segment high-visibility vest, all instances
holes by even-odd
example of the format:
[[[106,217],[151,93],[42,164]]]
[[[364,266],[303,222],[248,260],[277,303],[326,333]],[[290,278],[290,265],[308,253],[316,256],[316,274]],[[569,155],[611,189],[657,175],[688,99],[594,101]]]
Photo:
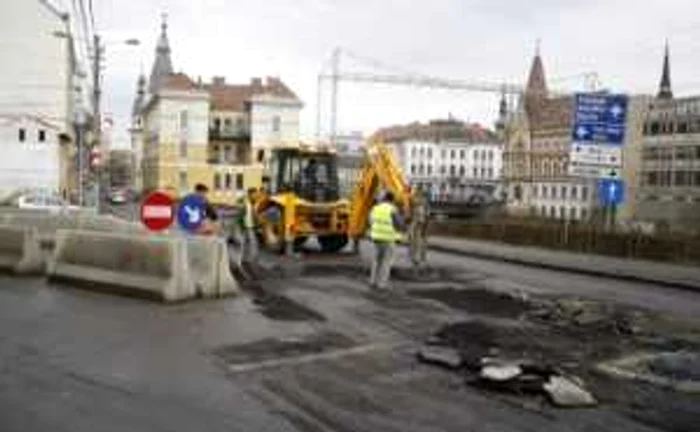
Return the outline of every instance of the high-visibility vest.
[[[394,226],[393,215],[396,210],[395,206],[389,203],[381,203],[374,206],[371,212],[370,219],[371,223],[370,236],[374,241],[385,242],[394,242],[399,240],[400,236]]]

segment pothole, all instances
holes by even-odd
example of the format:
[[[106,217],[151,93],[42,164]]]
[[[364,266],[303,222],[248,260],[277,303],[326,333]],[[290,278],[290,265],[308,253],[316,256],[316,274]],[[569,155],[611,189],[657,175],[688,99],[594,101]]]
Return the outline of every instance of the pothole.
[[[345,335],[335,332],[321,332],[306,336],[289,338],[268,338],[245,344],[223,346],[214,350],[213,354],[230,366],[250,364],[259,364],[272,361],[278,362],[282,360],[352,348],[357,346],[356,342]]]
[[[481,289],[466,289],[445,288],[441,289],[418,289],[409,291],[409,295],[436,300],[452,308],[463,310],[476,314],[483,314],[508,318],[516,318],[529,309],[529,305],[526,301],[508,294]]]
[[[612,375],[630,379],[635,379],[685,392],[700,393],[700,352],[693,352],[683,351],[681,352],[668,352],[639,354],[626,357],[599,365],[600,370]]]

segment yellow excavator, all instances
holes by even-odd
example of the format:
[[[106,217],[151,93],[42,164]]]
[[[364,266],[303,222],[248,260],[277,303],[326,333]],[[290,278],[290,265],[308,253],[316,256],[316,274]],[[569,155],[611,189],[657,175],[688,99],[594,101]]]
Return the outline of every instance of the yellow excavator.
[[[390,149],[380,142],[371,142],[366,149],[366,154],[360,173],[350,197],[344,198],[340,196],[337,168],[337,154],[324,146],[308,147],[279,148],[272,151],[267,179],[254,198],[255,216],[261,242],[268,249],[282,253],[291,254],[311,237],[315,237],[323,252],[338,252],[344,249],[349,242],[353,242],[353,250],[357,251],[358,241],[364,236],[370,212],[379,190],[391,191],[397,200],[397,204],[407,217],[410,213],[412,195],[399,166]]]

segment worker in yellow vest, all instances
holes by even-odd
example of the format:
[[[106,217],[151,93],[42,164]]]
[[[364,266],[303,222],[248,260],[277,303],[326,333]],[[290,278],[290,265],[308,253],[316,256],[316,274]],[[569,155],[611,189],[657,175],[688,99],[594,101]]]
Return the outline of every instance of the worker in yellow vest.
[[[370,236],[374,245],[374,254],[371,267],[370,284],[370,288],[378,290],[384,290],[388,288],[388,283],[390,275],[396,243],[401,237],[400,231],[403,230],[403,222],[398,210],[394,203],[394,195],[390,192],[386,192],[381,201],[373,207],[370,216]]]
[[[257,260],[258,246],[255,231],[254,200],[256,189],[254,188],[249,188],[243,201],[243,205],[240,223],[240,227],[242,232],[241,251],[241,259],[242,263],[253,263]]]

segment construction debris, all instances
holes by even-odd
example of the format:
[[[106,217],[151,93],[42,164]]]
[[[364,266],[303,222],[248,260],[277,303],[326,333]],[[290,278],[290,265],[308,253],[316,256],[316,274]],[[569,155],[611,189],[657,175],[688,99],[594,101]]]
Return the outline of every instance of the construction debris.
[[[557,406],[566,407],[580,407],[593,406],[597,404],[596,399],[582,385],[580,379],[573,379],[561,376],[552,376],[547,383],[542,386],[544,390],[553,404]]]
[[[463,366],[463,362],[458,352],[454,349],[448,347],[432,346],[427,346],[418,351],[417,358],[424,363],[432,364],[444,367],[448,369],[456,370]]]

